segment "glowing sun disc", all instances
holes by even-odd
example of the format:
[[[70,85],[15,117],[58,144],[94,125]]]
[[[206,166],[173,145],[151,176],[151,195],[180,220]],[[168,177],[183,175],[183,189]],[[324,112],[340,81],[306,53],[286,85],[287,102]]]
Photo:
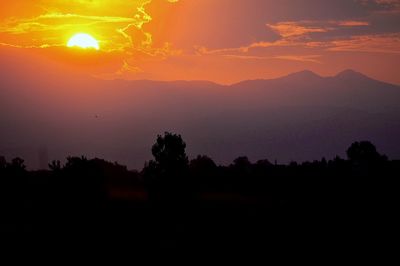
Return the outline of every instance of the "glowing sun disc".
[[[70,38],[70,39],[67,44],[68,47],[77,47],[85,49],[92,48],[98,50],[100,49],[99,44],[97,40],[88,34],[83,33],[79,33]]]

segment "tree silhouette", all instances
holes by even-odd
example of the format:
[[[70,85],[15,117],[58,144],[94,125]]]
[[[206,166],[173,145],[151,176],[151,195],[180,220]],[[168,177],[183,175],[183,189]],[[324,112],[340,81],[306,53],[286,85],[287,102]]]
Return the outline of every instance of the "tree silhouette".
[[[12,171],[18,172],[22,172],[26,170],[26,167],[24,163],[24,160],[18,157],[12,159],[11,163],[9,163],[7,164],[7,168]]]
[[[64,167],[64,170],[69,171],[78,171],[87,170],[88,166],[88,160],[86,157],[82,156],[80,157],[67,157],[67,161]]]
[[[215,163],[210,157],[203,155],[198,155],[196,158],[190,161],[190,170],[194,173],[201,175],[207,174],[213,172],[217,169],[217,165]]]
[[[267,159],[262,159],[264,160],[258,160],[256,163],[257,166],[264,167],[270,167],[274,165]]]
[[[188,168],[188,158],[185,151],[186,145],[181,136],[167,132],[165,132],[164,136],[158,135],[156,142],[152,147],[152,153],[155,159],[154,163],[152,162],[148,165],[156,168],[159,174],[168,176],[175,175],[179,175]]]
[[[152,153],[155,158],[145,165],[143,172],[149,191],[149,196],[157,202],[169,205],[175,205],[179,202],[183,202],[182,198],[186,198],[186,193],[188,193],[188,178],[186,178],[188,173],[188,158],[185,151],[186,145],[181,136],[173,133],[165,132],[163,136],[158,135],[156,142],[152,147]]]
[[[190,176],[193,180],[199,186],[200,184],[204,185],[206,183],[211,184],[215,184],[216,180],[217,182],[218,167],[215,163],[210,157],[203,155],[198,155],[195,159],[191,160],[190,163],[189,168]]]
[[[247,175],[250,173],[252,166],[251,162],[249,161],[248,157],[244,156],[242,156],[237,158],[236,158],[231,166],[231,168],[238,177],[242,177]]]
[[[189,183],[189,178],[187,178],[188,170],[188,158],[185,151],[186,145],[181,136],[167,132],[162,136],[158,135],[156,142],[152,147],[152,152],[154,159],[147,163],[143,170],[144,177],[149,199],[155,211],[154,215],[163,222],[153,226],[155,226],[157,234],[168,232],[172,232],[181,219],[185,216],[191,201],[190,196],[191,191]]]
[[[363,164],[374,163],[382,161],[387,159],[386,156],[383,156],[378,153],[375,146],[370,142],[368,141],[362,141],[360,142],[356,142],[351,145],[347,150],[347,155],[350,161],[356,164]]]
[[[50,170],[53,171],[60,171],[62,167],[61,166],[61,162],[58,160],[54,160],[48,165]]]

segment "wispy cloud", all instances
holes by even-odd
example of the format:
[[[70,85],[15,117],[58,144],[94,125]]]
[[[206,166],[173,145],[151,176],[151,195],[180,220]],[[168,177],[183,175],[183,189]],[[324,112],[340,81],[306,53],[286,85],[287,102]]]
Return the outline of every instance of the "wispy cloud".
[[[321,57],[321,55],[288,55],[268,56],[261,56],[241,55],[223,55],[224,57],[233,59],[248,60],[271,60],[275,59],[293,61],[304,62],[308,62],[321,64],[322,62],[317,59]]]
[[[387,14],[400,13],[400,0],[357,0],[358,2],[367,7],[371,9],[373,12]]]
[[[350,20],[346,21],[339,21],[335,23],[340,26],[351,27],[368,26],[370,25],[370,23],[366,21],[361,21]]]
[[[209,49],[205,47],[196,47],[196,53],[203,55],[218,55],[229,58],[253,60],[257,60],[278,59],[296,61],[320,63],[319,55],[304,56],[304,55],[289,55],[281,48],[291,49],[295,48],[302,51],[307,54],[307,50],[312,49],[318,53],[325,52],[345,52],[350,51],[368,53],[391,53],[396,54],[400,52],[400,46],[399,33],[371,34],[340,36],[330,37],[330,33],[341,30],[345,30],[349,28],[367,27],[371,25],[368,21],[360,20],[331,20],[327,21],[291,21],[281,22],[266,25],[282,37],[275,41],[257,41],[241,47],[223,49]],[[269,56],[261,55],[270,51],[275,53],[279,50],[280,55]],[[315,33],[319,33],[316,37]]]
[[[311,33],[319,33],[326,32],[330,29],[326,28],[325,28],[301,25],[299,22],[279,22],[281,23],[271,24],[267,24],[267,26],[284,38],[296,36],[299,36]]]
[[[377,53],[381,53],[400,54],[400,33],[396,33],[394,34],[368,35],[358,36],[354,36],[348,39],[336,40],[331,41],[324,44],[326,46],[328,46],[327,51],[346,52],[358,52]]]

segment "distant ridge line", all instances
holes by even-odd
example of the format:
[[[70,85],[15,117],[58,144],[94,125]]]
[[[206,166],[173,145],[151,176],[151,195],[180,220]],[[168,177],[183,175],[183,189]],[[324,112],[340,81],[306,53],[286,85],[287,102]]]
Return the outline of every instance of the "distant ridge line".
[[[278,81],[283,80],[295,79],[307,81],[308,80],[314,80],[319,81],[331,79],[345,79],[349,80],[353,79],[364,80],[368,80],[398,87],[400,87],[400,84],[397,84],[373,78],[361,72],[350,69],[346,69],[339,72],[334,75],[330,75],[324,76],[318,74],[310,70],[306,69],[304,70],[295,72],[287,74],[279,77],[271,78],[263,78],[247,79],[240,81],[228,84],[220,83],[210,80],[187,80],[183,79],[171,80],[163,80],[141,79],[129,79],[129,80],[120,78],[114,79],[100,79],[106,82],[119,82],[127,84],[137,83],[148,84],[180,85],[184,84],[195,85],[198,87],[202,85],[219,87],[223,88],[232,87],[236,87],[245,84],[256,82]],[[98,77],[94,77],[97,81],[99,78]]]

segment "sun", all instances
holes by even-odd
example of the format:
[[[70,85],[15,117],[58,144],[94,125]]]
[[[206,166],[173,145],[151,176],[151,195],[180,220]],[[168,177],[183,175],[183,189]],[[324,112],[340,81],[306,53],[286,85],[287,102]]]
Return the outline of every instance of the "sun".
[[[99,42],[94,38],[90,35],[85,33],[80,33],[76,34],[70,38],[67,44],[68,47],[77,47],[85,49],[94,49],[98,50],[100,49]]]

